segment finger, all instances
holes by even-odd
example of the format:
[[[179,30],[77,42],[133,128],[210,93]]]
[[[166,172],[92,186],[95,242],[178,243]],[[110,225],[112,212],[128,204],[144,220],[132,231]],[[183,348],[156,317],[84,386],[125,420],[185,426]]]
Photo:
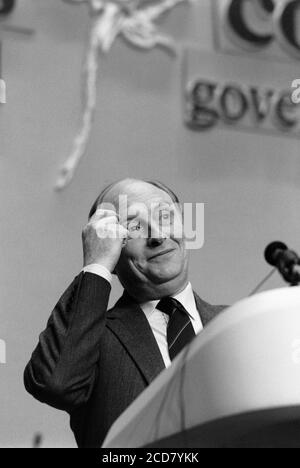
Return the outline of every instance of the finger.
[[[96,230],[100,228],[106,229],[105,228],[110,226],[111,225],[116,225],[118,224],[118,220],[116,216],[109,216],[111,217],[107,217],[96,220],[91,223],[95,230]]]
[[[122,239],[127,239],[129,235],[129,231],[123,226],[119,224],[118,223],[117,228],[118,237]]]
[[[91,219],[91,221],[94,221],[99,219],[106,218],[112,216],[116,217],[117,219],[119,218],[116,212],[117,211],[103,209],[99,208],[98,208],[95,213]]]
[[[129,234],[128,230],[119,224],[114,223],[114,224],[107,225],[105,229],[100,228],[97,232],[98,235],[103,235],[108,238],[115,239],[127,239],[127,238]]]
[[[127,238],[129,234],[128,230],[119,224],[118,224],[114,218],[106,218],[108,219],[98,221],[97,223],[94,223],[94,228],[98,237],[101,238],[122,239]]]

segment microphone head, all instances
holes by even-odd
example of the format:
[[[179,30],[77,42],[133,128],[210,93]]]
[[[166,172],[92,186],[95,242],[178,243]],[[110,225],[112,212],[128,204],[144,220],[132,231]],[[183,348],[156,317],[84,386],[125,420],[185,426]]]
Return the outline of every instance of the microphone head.
[[[265,259],[270,265],[275,266],[276,266],[277,260],[276,256],[277,258],[276,252],[288,250],[288,247],[283,243],[279,241],[275,241],[268,245],[265,250],[264,255]]]

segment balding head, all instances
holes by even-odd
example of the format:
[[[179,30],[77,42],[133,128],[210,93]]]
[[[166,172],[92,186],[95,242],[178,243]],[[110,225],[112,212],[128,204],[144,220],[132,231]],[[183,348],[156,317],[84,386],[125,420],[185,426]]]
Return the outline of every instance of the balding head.
[[[118,207],[119,196],[123,195],[128,193],[128,189],[131,190],[135,187],[140,183],[145,183],[155,187],[163,191],[168,194],[174,204],[179,204],[179,200],[176,194],[166,185],[160,181],[152,180],[149,181],[147,180],[131,178],[125,178],[114,182],[106,186],[101,192],[93,204],[91,209],[89,213],[89,219],[93,216],[99,206],[104,203],[111,203],[117,207]]]

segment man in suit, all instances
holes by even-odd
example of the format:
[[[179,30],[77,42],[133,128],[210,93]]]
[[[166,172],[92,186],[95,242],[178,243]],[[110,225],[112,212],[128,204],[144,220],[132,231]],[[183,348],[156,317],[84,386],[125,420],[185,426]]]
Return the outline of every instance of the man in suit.
[[[88,224],[83,231],[83,245],[84,267],[65,292],[54,309],[24,374],[25,388],[37,399],[70,414],[71,427],[79,447],[100,447],[111,425],[134,400],[171,362],[202,328],[222,310],[223,306],[210,306],[196,295],[188,279],[188,255],[182,233],[183,220],[177,197],[169,188],[160,183],[131,179],[125,179],[109,186],[98,197],[91,210]],[[113,273],[117,275],[124,289],[124,294],[111,310],[107,310]]]

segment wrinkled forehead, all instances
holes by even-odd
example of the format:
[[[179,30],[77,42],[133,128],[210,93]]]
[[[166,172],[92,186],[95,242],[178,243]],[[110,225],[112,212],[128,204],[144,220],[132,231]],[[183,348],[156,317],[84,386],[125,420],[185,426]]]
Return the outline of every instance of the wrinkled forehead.
[[[140,211],[144,209],[144,210],[148,211],[152,209],[156,206],[171,206],[175,204],[169,194],[159,188],[148,183],[140,181],[130,182],[125,182],[121,182],[115,185],[106,195],[104,202],[112,204],[115,208],[121,219],[123,219],[127,216],[128,212],[132,214],[136,210]]]

